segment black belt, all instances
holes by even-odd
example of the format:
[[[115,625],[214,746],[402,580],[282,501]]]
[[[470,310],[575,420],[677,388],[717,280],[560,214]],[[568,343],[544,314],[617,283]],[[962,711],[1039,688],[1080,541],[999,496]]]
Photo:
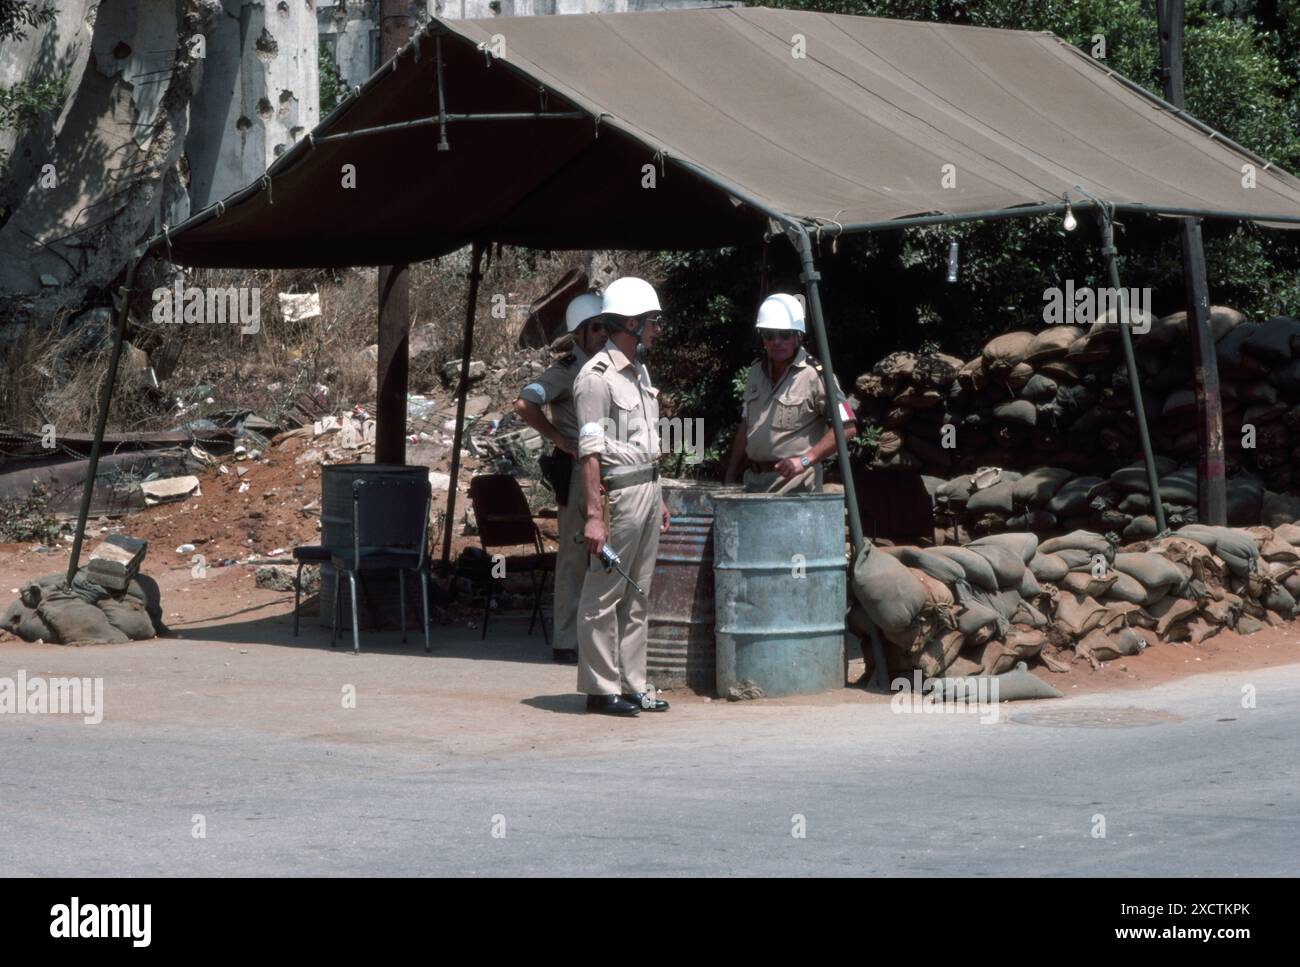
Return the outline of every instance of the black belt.
[[[659,479],[659,469],[657,465],[647,465],[633,470],[606,476],[602,476],[602,484],[607,492],[643,483],[653,482]]]

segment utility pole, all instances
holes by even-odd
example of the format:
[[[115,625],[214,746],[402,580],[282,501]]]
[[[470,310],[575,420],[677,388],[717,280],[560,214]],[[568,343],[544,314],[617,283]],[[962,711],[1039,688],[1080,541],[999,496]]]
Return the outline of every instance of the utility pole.
[[[1202,523],[1222,525],[1227,524],[1225,467],[1221,397],[1214,338],[1209,326],[1209,299],[1200,218],[1181,218],[1181,247],[1189,336],[1192,342],[1198,437],[1198,516]],[[1184,0],[1156,0],[1164,98],[1180,110],[1185,107],[1182,60],[1184,13]]]
[[[404,465],[406,450],[406,412],[409,370],[409,265],[379,266],[378,279],[378,343],[376,413],[375,463]],[[385,63],[409,41],[411,31],[408,0],[380,0],[380,60]]]

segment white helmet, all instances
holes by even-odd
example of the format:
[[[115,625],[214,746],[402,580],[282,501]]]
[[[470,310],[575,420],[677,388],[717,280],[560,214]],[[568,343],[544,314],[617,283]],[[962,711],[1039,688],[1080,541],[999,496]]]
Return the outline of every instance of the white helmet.
[[[800,301],[792,295],[781,293],[768,296],[760,306],[756,324],[756,328],[788,331],[805,332],[805,310]]]
[[[593,292],[588,292],[577,296],[569,302],[565,312],[565,327],[567,333],[574,333],[580,325],[603,312],[601,297]]]
[[[623,277],[612,282],[604,290],[602,302],[602,312],[625,317],[633,317],[652,312],[662,312],[657,295],[653,287],[645,280],[633,277]]]

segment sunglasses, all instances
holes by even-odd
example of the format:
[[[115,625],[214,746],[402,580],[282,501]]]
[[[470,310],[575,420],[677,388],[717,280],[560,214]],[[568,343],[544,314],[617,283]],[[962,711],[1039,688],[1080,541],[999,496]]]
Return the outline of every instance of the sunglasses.
[[[793,339],[795,335],[793,331],[770,330],[763,330],[760,337],[765,341],[775,341],[773,340],[785,341]]]
[[[605,332],[605,323],[602,321],[591,321],[586,324],[590,332]]]

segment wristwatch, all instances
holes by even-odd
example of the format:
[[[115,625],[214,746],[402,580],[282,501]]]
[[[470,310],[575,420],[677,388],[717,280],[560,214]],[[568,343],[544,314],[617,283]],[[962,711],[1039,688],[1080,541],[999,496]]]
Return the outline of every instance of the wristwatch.
[[[811,460],[806,454],[800,457],[800,464],[803,469],[807,469],[811,464]]]

